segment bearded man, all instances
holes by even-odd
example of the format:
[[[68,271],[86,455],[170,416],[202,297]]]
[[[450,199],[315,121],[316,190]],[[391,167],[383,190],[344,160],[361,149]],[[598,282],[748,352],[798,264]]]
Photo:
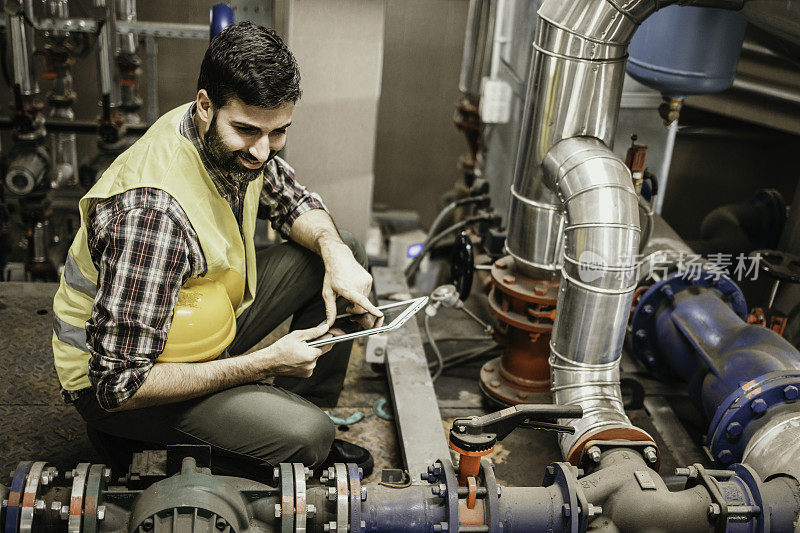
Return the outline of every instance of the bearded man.
[[[335,405],[343,384],[351,343],[315,348],[305,342],[325,335],[340,308],[378,318],[382,314],[368,299],[373,278],[367,273],[365,251],[350,234],[338,231],[319,196],[297,183],[292,167],[276,155],[284,146],[294,107],[301,94],[298,66],[290,51],[274,31],[246,22],[226,28],[210,44],[202,62],[195,101],[164,114],[133,146],[118,157],[80,202],[81,227],[69,251],[54,305],[53,357],[65,401],[75,406],[96,439],[107,443],[118,437],[152,445],[187,443],[210,445],[214,472],[270,480],[274,464],[299,461],[311,467],[334,461],[358,462],[368,470],[373,460],[363,448],[334,440],[334,425],[317,405]],[[255,219],[266,218],[287,241],[258,251],[254,248]],[[265,348],[244,354],[291,315],[291,332]]]

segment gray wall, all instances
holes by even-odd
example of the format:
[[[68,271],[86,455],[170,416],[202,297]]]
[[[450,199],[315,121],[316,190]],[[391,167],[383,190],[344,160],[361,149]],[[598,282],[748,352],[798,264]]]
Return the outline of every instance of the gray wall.
[[[372,199],[373,163],[381,74],[384,31],[384,0],[289,0],[288,5],[287,30],[288,42],[301,67],[303,96],[294,113],[293,123],[285,154],[304,184],[321,194],[338,225],[351,231],[363,242],[366,238]]]
[[[433,221],[440,196],[462,177],[456,166],[460,154],[468,151],[466,140],[453,124],[454,105],[459,95],[458,82],[468,2],[464,0],[388,0],[386,5],[384,63],[375,155],[375,182],[374,203],[376,208],[385,207],[419,210],[424,225]]]

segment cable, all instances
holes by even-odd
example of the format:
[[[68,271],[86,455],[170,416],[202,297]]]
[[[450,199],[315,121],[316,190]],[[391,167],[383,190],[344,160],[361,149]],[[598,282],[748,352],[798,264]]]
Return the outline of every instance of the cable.
[[[455,209],[462,206],[474,203],[480,204],[479,207],[488,207],[490,200],[489,195],[478,195],[480,196],[469,197],[456,200],[445,206],[439,213],[431,225],[423,245],[423,249],[417,257],[421,257],[427,244],[438,229],[444,219]],[[413,275],[413,271],[412,274],[406,274],[407,279]]]
[[[437,357],[438,361],[438,367],[431,378],[434,383],[437,380],[444,368],[444,360],[440,350],[436,342],[431,333],[430,326],[430,315],[426,314],[424,320],[424,329],[430,345]]]
[[[444,358],[444,369],[446,369],[478,359],[486,356],[492,352],[500,346],[495,343],[491,344],[491,345],[470,350],[460,352]],[[433,361],[430,366],[434,365]]]
[[[406,268],[404,273],[407,280],[410,280],[416,273],[423,258],[429,250],[445,237],[456,231],[460,230],[472,224],[479,222],[488,222],[499,221],[499,215],[492,213],[471,216],[466,219],[454,224],[431,238],[426,239],[420,252],[409,264]]]
[[[446,342],[457,342],[461,341],[466,342],[492,341],[495,339],[490,336],[472,336],[470,337],[447,337],[435,339],[437,343]]]
[[[473,203],[482,203],[487,202],[487,204],[482,207],[488,206],[489,199],[488,195],[481,195],[479,196],[469,197],[456,200],[444,207],[437,216],[433,223],[431,225],[426,240],[430,238],[438,229],[444,219],[454,210],[459,207]]]

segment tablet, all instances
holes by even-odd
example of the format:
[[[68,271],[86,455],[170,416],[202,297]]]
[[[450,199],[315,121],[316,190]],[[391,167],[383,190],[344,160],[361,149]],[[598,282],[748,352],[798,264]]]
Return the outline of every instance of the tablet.
[[[356,319],[360,317],[371,316],[367,314],[362,315],[344,314],[338,316],[330,330],[338,330],[344,333],[330,337],[307,341],[308,346],[318,346],[351,340],[357,338],[393,330],[402,326],[417,312],[427,304],[428,296],[413,299],[381,306],[379,308],[384,314],[383,323],[376,327],[364,328]]]

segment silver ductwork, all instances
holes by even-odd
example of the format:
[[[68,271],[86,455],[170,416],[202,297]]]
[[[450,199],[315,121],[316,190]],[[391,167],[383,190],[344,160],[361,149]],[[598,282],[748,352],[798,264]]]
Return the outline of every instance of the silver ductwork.
[[[630,440],[650,440],[648,435],[632,426],[624,412],[619,385],[619,360],[637,278],[636,256],[640,237],[638,202],[629,169],[602,141],[591,137],[575,137],[560,141],[547,153],[543,165],[545,183],[563,200],[565,217],[562,277],[555,323],[552,336],[550,361],[554,401],[560,405],[581,405],[584,411],[584,418],[570,423],[576,430],[573,435],[562,434],[560,440],[562,451],[568,457],[575,444],[586,436],[606,430],[625,433],[638,436]]]
[[[800,482],[800,463],[798,459],[800,455],[800,413],[788,409],[786,412],[775,415],[751,437],[747,444],[741,462],[746,463],[756,471],[762,479],[766,481],[777,475],[790,475]]]
[[[575,434],[562,436],[560,443],[564,456],[575,461],[589,438],[610,439],[653,440],[647,433],[633,426],[624,412],[619,385],[619,362],[636,279],[636,256],[640,237],[638,205],[629,170],[611,150],[619,111],[629,41],[639,24],[658,8],[675,2],[667,0],[545,0],[540,10],[514,181],[512,188],[507,249],[519,269],[532,276],[545,277],[560,272],[562,277],[551,347],[552,389],[557,404],[582,405],[585,415],[581,421],[561,421],[576,428]]]

